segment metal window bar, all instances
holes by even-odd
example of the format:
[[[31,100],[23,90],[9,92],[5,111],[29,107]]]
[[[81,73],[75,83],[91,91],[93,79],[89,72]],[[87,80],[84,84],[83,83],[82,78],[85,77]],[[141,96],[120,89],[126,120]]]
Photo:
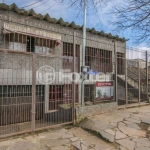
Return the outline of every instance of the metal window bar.
[[[104,72],[104,73],[108,72],[112,72],[112,61],[111,63],[112,57],[112,52],[110,51],[99,49],[98,48],[86,47],[85,56],[85,65],[90,66],[90,67],[93,71]]]

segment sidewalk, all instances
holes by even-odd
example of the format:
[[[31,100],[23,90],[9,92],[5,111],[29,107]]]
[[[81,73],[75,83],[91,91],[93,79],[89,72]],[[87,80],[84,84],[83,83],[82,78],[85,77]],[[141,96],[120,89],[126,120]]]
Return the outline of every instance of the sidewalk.
[[[102,114],[95,116],[89,117],[81,123],[81,127],[73,127],[70,129],[66,129],[61,127],[56,129],[50,129],[46,131],[32,134],[27,134],[16,137],[9,138],[0,140],[0,150],[150,150],[150,106],[145,106],[123,110],[119,110],[115,112]],[[104,138],[103,140],[99,137],[90,132],[88,132],[81,128],[84,128],[90,130],[100,135]],[[105,141],[108,140],[109,142]]]
[[[81,125],[83,128],[98,132],[104,138],[112,142],[120,145],[120,150],[150,150],[150,106],[144,106],[142,107],[132,108],[124,110],[119,110],[115,112],[111,113],[108,113],[90,117],[87,118]]]
[[[98,137],[91,134],[84,130],[79,127],[80,128],[75,128],[75,127],[71,129],[52,129],[46,132],[40,133],[36,133],[32,135],[24,136],[23,135],[17,138],[7,139],[5,141],[1,141],[0,144],[0,150],[117,150],[109,143],[104,141]]]

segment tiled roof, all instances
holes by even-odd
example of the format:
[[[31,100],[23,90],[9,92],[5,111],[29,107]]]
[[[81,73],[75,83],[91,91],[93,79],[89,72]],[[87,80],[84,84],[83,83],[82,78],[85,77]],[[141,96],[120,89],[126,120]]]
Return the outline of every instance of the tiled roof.
[[[70,27],[74,29],[77,29],[82,30],[83,26],[76,25],[74,22],[69,23],[67,22],[63,22],[65,21],[61,18],[57,20],[58,19],[53,18],[52,19],[48,13],[44,15],[40,14],[36,14],[34,10],[33,9],[27,10],[19,8],[18,8],[16,4],[7,5],[4,3],[0,3],[0,9],[3,10],[7,10],[11,11],[16,12],[19,14],[21,14],[27,16],[34,16],[32,17],[37,19],[44,20],[45,20],[51,23],[63,25],[62,26]],[[96,34],[101,36],[110,38],[111,39],[115,39],[123,42],[126,41],[125,38],[119,38],[119,36],[118,35],[114,36],[110,33],[107,34],[102,31],[97,31],[93,28],[91,29],[87,28],[87,30],[86,28],[87,32],[92,32],[90,33]]]

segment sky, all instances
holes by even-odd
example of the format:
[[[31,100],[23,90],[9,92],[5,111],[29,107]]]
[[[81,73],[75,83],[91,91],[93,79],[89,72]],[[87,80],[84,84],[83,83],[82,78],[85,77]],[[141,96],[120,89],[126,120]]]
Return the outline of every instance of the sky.
[[[29,7],[25,7],[24,9],[28,10],[32,8],[33,8],[36,13],[41,13],[41,11],[43,15],[47,13],[53,18],[60,19],[58,18],[63,18],[63,20],[67,22],[71,22],[73,21],[78,25],[82,25],[83,23],[83,11],[81,11],[79,15],[79,9],[70,8],[65,4],[59,4],[54,0],[40,0],[42,1],[36,0],[23,0],[25,1],[19,0],[0,0],[0,2],[3,2],[9,5],[13,3],[14,3],[20,8],[34,3],[35,2],[39,1],[39,2]],[[106,33],[112,33],[112,35],[116,35],[116,33],[114,31],[114,26],[109,22],[113,20],[113,19],[117,19],[110,13],[109,13],[113,6],[119,4],[120,2],[120,0],[113,0],[113,2],[110,2],[106,4],[108,5],[103,5],[99,8],[97,13],[95,13],[89,9],[87,9],[87,28],[94,28],[99,31],[103,30]],[[147,45],[143,43],[139,45],[136,45],[134,42],[134,38],[131,38],[131,32],[129,29],[129,31],[117,33],[119,36],[120,37],[124,37],[127,39],[129,39],[129,41],[127,41],[127,46],[137,48],[141,50],[150,50],[150,49]],[[40,6],[39,5],[44,2],[46,2]],[[38,6],[40,7],[35,7]]]

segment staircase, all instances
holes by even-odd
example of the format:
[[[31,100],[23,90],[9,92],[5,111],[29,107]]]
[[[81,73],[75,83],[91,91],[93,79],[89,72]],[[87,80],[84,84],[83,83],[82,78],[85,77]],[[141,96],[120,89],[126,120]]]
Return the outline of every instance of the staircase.
[[[133,88],[138,89],[138,82],[137,81],[132,79],[133,78],[127,77],[127,84],[131,86]],[[125,75],[118,75],[118,78],[125,82]]]

